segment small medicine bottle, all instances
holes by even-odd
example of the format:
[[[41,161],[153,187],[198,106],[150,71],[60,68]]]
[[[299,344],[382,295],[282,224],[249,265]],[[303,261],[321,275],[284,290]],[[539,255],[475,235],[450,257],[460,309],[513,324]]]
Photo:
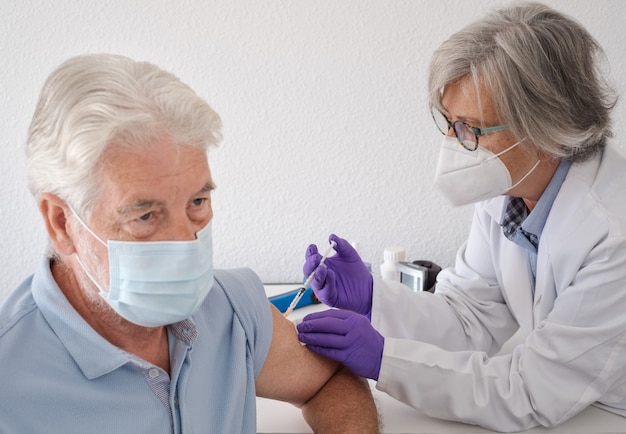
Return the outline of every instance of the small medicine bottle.
[[[381,275],[382,280],[391,280],[400,281],[400,273],[396,267],[396,263],[400,262],[405,260],[406,253],[404,248],[400,246],[391,246],[384,249],[384,260],[380,267]]]

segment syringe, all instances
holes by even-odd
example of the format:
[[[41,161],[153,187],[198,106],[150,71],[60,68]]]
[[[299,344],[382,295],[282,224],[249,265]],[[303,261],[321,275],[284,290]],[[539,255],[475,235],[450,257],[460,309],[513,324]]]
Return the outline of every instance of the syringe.
[[[287,309],[283,315],[286,318],[295,308],[295,307],[302,297],[312,281],[317,270],[324,262],[326,258],[332,251],[336,245],[336,243],[334,240],[330,242],[330,246],[321,259],[319,264],[310,274],[305,281],[302,287],[298,291],[294,298]]]

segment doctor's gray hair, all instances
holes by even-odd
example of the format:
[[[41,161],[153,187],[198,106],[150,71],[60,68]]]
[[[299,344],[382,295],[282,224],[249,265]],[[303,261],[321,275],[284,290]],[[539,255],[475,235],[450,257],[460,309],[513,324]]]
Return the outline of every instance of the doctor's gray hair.
[[[501,122],[509,125],[512,132],[517,138],[527,137],[538,149],[546,151],[554,157],[582,161],[592,157],[604,147],[608,138],[612,136],[610,114],[618,99],[599,69],[599,60],[604,60],[603,50],[592,36],[575,20],[539,3],[518,4],[495,11],[454,34],[437,49],[432,58],[429,70],[429,100],[431,106],[440,109],[442,93],[446,86],[466,77],[470,77],[477,89],[483,85],[491,97]]]
[[[148,62],[137,62],[126,57],[108,54],[75,56],[62,64],[49,76],[43,87],[31,124],[26,145],[28,187],[38,201],[42,193],[52,193],[71,205],[78,214],[88,218],[91,208],[101,192],[99,184],[99,171],[104,153],[111,146],[146,149],[149,153],[151,144],[160,139],[168,139],[181,146],[191,146],[206,150],[221,140],[221,120],[214,110],[189,87],[173,75]]]

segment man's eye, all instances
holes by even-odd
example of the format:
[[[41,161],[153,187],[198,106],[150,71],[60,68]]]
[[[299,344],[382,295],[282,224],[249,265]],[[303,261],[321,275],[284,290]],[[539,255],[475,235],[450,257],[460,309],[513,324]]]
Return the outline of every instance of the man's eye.
[[[149,221],[153,214],[154,213],[151,212],[144,214],[139,217],[139,220],[144,221]]]
[[[206,198],[198,198],[194,199],[192,203],[193,203],[194,206],[201,206],[206,200]]]

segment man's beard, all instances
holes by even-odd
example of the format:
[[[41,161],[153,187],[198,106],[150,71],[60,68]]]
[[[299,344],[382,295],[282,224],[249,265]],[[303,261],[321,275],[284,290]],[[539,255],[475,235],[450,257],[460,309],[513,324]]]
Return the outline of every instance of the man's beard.
[[[77,260],[83,264],[80,271],[76,277],[79,286],[89,312],[95,315],[100,319],[109,324],[121,324],[123,320],[121,316],[115,312],[100,293],[108,289],[108,284],[104,283],[108,281],[108,268],[101,265],[105,263],[102,259],[91,253],[91,249],[88,247],[80,250],[90,253],[79,258],[77,254]],[[91,274],[91,278],[87,273]]]

